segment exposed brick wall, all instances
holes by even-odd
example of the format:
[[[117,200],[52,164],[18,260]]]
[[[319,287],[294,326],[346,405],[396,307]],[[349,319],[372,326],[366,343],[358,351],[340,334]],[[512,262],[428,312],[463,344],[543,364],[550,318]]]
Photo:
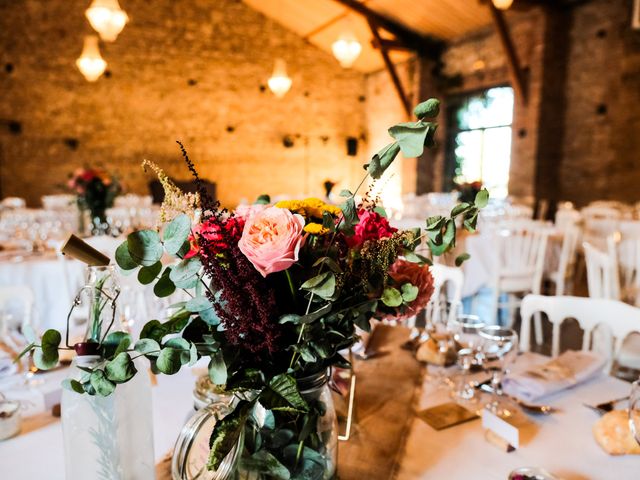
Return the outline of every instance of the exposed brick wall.
[[[510,193],[517,195],[533,195],[554,200],[570,200],[582,205],[596,199],[608,198],[631,202],[640,201],[640,109],[636,108],[640,101],[640,32],[631,30],[631,0],[594,0],[564,12],[536,9],[523,13],[508,13],[507,18],[521,62],[528,71],[529,85],[529,101],[527,107],[517,104],[515,109],[510,180]],[[474,90],[509,83],[505,59],[496,35],[490,27],[452,43],[444,54],[444,72],[449,78],[445,90],[451,93]],[[485,68],[476,71],[473,64],[478,60],[484,61]]]
[[[103,57],[107,60],[110,76],[89,84],[73,64],[80,53],[84,34],[93,33],[84,16],[86,0],[17,0],[0,3],[0,194],[25,196],[32,205],[63,182],[71,169],[84,164],[104,164],[120,175],[130,191],[145,192],[148,178],[139,167],[142,158],[154,160],[177,178],[188,178],[174,141],[182,139],[203,176],[217,182],[219,195],[224,203],[233,205],[243,197],[250,199],[261,193],[321,194],[321,182],[328,177],[347,187],[352,187],[365,160],[365,134],[364,75],[340,68],[336,60],[237,0],[121,0],[121,4],[132,19],[114,44],[100,44]],[[284,99],[278,100],[265,87],[276,57],[285,58],[294,86]],[[358,158],[346,156],[346,137],[359,138]],[[289,149],[282,144],[285,135],[294,142]]]

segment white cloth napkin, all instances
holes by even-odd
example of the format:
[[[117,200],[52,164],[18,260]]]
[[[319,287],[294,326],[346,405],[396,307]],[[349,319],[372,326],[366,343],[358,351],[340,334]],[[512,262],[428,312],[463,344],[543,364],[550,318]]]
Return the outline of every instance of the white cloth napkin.
[[[4,351],[0,349],[0,378],[6,377],[14,374],[17,370],[17,365],[14,363],[13,358],[9,353]]]
[[[503,381],[503,389],[505,393],[524,401],[534,401],[544,396],[572,387],[589,379],[601,373],[607,360],[597,353],[586,351],[575,351],[569,350],[550,361],[523,371],[507,375]]]

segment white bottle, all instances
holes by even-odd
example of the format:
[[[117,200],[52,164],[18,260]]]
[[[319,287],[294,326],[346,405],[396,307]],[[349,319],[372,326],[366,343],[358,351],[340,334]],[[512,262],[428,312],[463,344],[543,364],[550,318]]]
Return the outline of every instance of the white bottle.
[[[138,366],[139,372],[128,382],[118,385],[113,393],[107,397],[96,395],[81,394],[64,389],[61,402],[61,414],[64,440],[66,480],[151,480],[155,479],[151,393],[150,379],[142,362]],[[84,355],[75,357],[70,370],[69,378],[79,379],[83,373],[78,367],[91,368],[100,362],[100,357],[95,355]]]

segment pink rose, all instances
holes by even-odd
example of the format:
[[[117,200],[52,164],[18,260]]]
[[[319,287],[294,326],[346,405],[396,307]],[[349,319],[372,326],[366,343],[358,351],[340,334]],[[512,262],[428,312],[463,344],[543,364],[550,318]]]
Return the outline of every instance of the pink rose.
[[[304,239],[303,232],[305,221],[301,215],[293,214],[288,210],[275,207],[268,207],[249,218],[244,228],[241,239],[238,244],[241,251],[264,277],[271,273],[285,270],[298,260],[299,250]]]
[[[367,210],[361,210],[359,213],[359,223],[355,225],[354,231],[354,235],[346,238],[347,244],[351,247],[362,245],[365,241],[391,237],[398,229],[391,226],[386,218],[375,212]]]
[[[262,211],[270,206],[266,204],[251,204],[249,205],[239,205],[235,210],[235,216],[240,219],[246,222],[249,218]]]
[[[397,259],[391,266],[389,270],[389,275],[393,280],[399,290],[403,284],[409,283],[418,288],[418,296],[407,307],[403,315],[393,316],[397,319],[405,319],[416,315],[426,307],[434,291],[434,280],[428,265],[421,266],[421,265],[401,259]]]

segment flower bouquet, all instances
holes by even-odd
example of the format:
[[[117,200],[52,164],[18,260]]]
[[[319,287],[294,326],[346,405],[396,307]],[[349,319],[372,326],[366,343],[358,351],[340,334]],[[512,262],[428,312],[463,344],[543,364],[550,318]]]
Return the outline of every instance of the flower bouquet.
[[[77,196],[77,203],[81,212],[88,210],[91,216],[92,228],[92,234],[104,233],[107,228],[106,217],[106,209],[112,207],[115,199],[122,191],[121,186],[116,178],[112,177],[106,172],[100,169],[86,168],[79,168],[72,174],[67,183],[68,188]]]
[[[372,319],[399,318],[415,315],[427,305],[434,287],[429,269],[430,259],[417,254],[415,248],[425,241],[432,255],[441,255],[456,245],[456,216],[465,215],[464,228],[474,230],[479,209],[488,203],[487,191],[479,192],[473,202],[457,205],[448,217],[438,216],[427,219],[424,228],[401,232],[390,225],[382,208],[366,196],[358,203],[355,197],[368,180],[377,181],[401,151],[407,157],[416,157],[432,144],[436,124],[429,120],[438,114],[439,102],[433,98],[415,107],[417,121],[393,126],[389,131],[394,140],[365,164],[366,174],[355,191],[343,190],[339,207],[313,198],[274,203],[264,196],[255,204],[228,211],[209,198],[202,187],[197,195],[182,194],[161,171],[159,175],[167,193],[162,211],[163,224],[156,230],[133,231],[115,253],[118,266],[126,272],[136,272],[140,283],[151,285],[157,297],[166,297],[181,289],[188,293],[188,300],[172,306],[170,318],[146,322],[137,342],[124,335],[111,358],[92,368],[75,389],[92,394],[110,391],[127,376],[121,372],[135,372],[131,357],[146,356],[153,371],[170,375],[204,357],[208,359],[209,379],[234,398],[211,429],[207,469],[223,472],[253,471],[252,478],[332,479],[336,469],[336,439],[335,416],[326,385],[328,369],[334,366],[349,367],[343,353],[358,341],[356,327],[369,332]],[[41,346],[48,359],[56,355],[54,341]],[[197,171],[180,143],[185,162],[199,184]]]
[[[482,181],[472,181],[474,182],[457,183],[454,188],[459,192],[458,196],[459,202],[473,202],[476,196],[483,188]]]

